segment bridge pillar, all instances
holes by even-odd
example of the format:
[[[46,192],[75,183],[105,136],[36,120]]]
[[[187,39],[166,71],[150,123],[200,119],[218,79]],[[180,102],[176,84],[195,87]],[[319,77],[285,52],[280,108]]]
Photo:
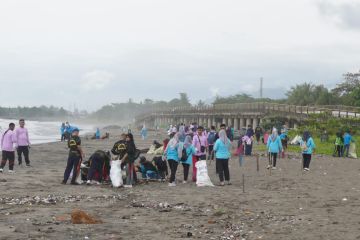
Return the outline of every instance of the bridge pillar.
[[[233,125],[232,120],[232,118],[230,117],[226,120],[229,120],[227,122],[227,126],[229,126],[229,127]]]
[[[247,118],[246,121],[246,127],[245,125],[246,129],[250,124],[251,126],[252,120],[251,118]]]
[[[238,130],[239,128],[239,120],[240,119],[236,118],[234,120],[234,129]]]
[[[258,120],[259,119],[255,118],[253,120],[253,129],[255,129],[258,125]]]
[[[199,125],[203,126],[203,127],[207,127],[205,126],[204,125],[204,121],[206,120],[202,117],[199,117]]]
[[[227,124],[227,122],[226,118],[223,118],[222,121],[222,123]]]
[[[211,128],[212,124],[212,118],[208,118],[207,121],[207,127],[210,128]]]
[[[245,119],[244,118],[240,118],[240,124],[239,128],[247,127],[246,126]]]

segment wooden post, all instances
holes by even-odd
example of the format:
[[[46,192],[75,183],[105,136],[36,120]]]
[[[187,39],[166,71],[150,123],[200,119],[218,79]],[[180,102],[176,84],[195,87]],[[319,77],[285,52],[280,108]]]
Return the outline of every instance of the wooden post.
[[[259,154],[257,154],[256,158],[257,168],[257,172],[259,172]]]
[[[243,184],[243,193],[245,193],[245,176],[243,173],[242,176],[243,182],[242,180]]]
[[[271,177],[272,173],[272,167],[273,163],[271,154],[269,151],[268,155],[269,153],[269,161],[270,159],[269,163],[270,167],[269,165],[269,172]]]

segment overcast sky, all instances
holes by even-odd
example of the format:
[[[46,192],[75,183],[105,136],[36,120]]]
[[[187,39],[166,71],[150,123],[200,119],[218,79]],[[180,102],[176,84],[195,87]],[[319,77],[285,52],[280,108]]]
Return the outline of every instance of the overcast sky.
[[[332,87],[341,80],[343,72],[360,70],[360,0],[166,0],[0,0],[0,106],[12,106],[53,105],[68,108],[75,104],[81,109],[94,110],[105,104],[125,101],[130,98],[138,101],[145,98],[169,100],[177,96],[179,92],[187,92],[192,100],[207,99],[217,94],[224,95],[246,92],[258,96],[259,78],[263,76],[266,95],[283,97],[283,91],[293,85],[308,82]]]

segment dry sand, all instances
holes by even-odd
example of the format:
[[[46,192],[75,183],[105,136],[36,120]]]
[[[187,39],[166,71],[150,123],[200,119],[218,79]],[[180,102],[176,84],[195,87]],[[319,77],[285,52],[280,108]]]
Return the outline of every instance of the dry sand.
[[[269,172],[264,169],[267,164],[265,156],[260,158],[260,171],[256,172],[256,161],[254,157],[245,158],[245,167],[239,168],[237,159],[232,158],[230,171],[233,185],[222,187],[196,187],[194,183],[180,184],[176,187],[171,188],[165,183],[152,182],[148,184],[139,185],[131,189],[113,189],[109,185],[97,186],[65,186],[60,184],[66,163],[67,151],[65,143],[52,143],[33,146],[31,152],[32,168],[23,168],[15,167],[16,175],[11,175],[6,172],[0,175],[0,239],[180,239],[184,238],[207,239],[360,239],[360,213],[359,160],[349,159],[340,159],[324,156],[315,156],[311,164],[311,171],[304,174],[300,171],[300,155],[279,160],[278,169],[269,176]],[[73,225],[70,221],[70,214],[73,209],[81,209],[103,221],[97,225]],[[110,140],[82,140],[87,157],[97,149],[110,149],[115,140],[112,136]],[[137,138],[136,143],[139,148],[147,147],[156,136],[149,136],[149,140],[144,142]],[[209,174],[215,185],[220,180],[216,177],[213,162],[209,167]],[[245,174],[245,194],[242,188],[242,174]],[[182,166],[178,171],[177,179],[182,179]]]

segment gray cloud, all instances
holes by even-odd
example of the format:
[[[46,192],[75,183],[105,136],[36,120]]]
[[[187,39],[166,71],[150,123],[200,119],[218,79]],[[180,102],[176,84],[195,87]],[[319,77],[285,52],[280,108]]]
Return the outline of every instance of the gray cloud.
[[[328,17],[337,24],[341,27],[346,28],[358,30],[360,30],[360,4],[359,2],[335,3],[334,1],[324,0],[318,3],[318,8],[321,14]]]

